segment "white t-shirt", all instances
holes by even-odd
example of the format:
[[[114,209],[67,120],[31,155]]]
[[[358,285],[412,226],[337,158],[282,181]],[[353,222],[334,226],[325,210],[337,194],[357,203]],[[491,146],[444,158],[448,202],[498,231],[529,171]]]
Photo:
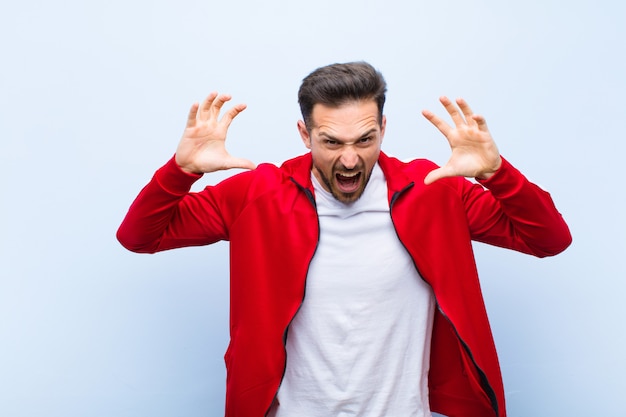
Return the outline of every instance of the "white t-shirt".
[[[430,417],[428,394],[428,378],[430,346],[434,308],[434,299],[430,286],[421,279],[412,260],[398,238],[390,217],[385,177],[377,163],[360,200],[349,204],[340,203],[313,178],[320,225],[320,240],[308,272],[304,301],[290,326],[287,337],[287,362],[285,374],[277,396],[277,401],[270,414],[277,417],[315,417],[344,416],[375,417]]]

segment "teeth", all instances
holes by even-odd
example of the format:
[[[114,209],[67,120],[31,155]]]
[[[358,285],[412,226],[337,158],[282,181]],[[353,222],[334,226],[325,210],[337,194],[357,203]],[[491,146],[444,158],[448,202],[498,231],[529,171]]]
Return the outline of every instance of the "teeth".
[[[356,173],[348,173],[344,174],[340,173],[338,174],[344,177],[348,177],[349,178],[354,177],[359,174],[357,173],[359,172],[354,172]]]

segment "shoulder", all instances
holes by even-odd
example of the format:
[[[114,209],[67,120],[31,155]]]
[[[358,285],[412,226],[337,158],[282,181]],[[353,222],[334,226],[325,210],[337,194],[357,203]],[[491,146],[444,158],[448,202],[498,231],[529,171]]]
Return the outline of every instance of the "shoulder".
[[[420,158],[402,161],[395,157],[389,156],[385,153],[381,152],[378,162],[385,175],[387,182],[391,189],[403,189],[407,184],[412,183],[419,186],[423,186],[423,181],[427,174],[438,166],[430,160]]]
[[[457,177],[443,178],[429,185],[424,185],[424,180],[427,174],[440,166],[428,159],[420,158],[403,161],[385,154],[381,152],[379,163],[385,175],[391,193],[404,190],[410,187],[412,191],[410,194],[414,196],[422,196],[427,194],[430,196],[439,196],[442,198],[449,198],[453,195],[459,196],[466,192],[466,188],[476,186],[463,177]]]
[[[407,175],[412,175],[421,174],[425,175],[432,170],[438,167],[438,165],[428,159],[418,158],[406,160],[401,160],[397,158],[381,152],[379,159],[379,163],[384,170],[390,173],[403,173]]]
[[[293,184],[290,178],[296,176],[310,181],[310,157],[303,155],[284,162],[281,166],[270,163],[263,163],[258,165],[255,169],[238,173],[222,181],[214,186],[206,187],[232,197],[237,196],[246,200],[254,199],[261,195],[286,185],[289,186]]]
[[[250,173],[254,178],[255,182],[267,184],[280,184],[286,182],[291,183],[291,179],[295,179],[299,183],[306,183],[310,181],[310,176],[312,164],[312,159],[310,153],[301,155],[285,161],[279,166],[269,163],[260,164],[257,168]]]

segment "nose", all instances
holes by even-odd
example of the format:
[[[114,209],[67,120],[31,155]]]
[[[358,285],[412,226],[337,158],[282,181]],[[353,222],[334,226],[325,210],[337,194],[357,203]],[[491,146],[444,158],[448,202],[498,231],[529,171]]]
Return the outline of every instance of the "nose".
[[[342,153],[340,160],[343,166],[347,169],[353,169],[358,163],[359,158],[357,153],[355,149],[351,146],[346,146]]]

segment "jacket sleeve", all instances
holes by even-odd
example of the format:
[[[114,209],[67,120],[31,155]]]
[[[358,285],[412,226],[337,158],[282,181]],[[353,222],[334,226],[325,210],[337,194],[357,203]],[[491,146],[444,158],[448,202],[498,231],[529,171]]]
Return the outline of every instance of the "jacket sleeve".
[[[549,194],[531,182],[507,161],[503,158],[502,166],[491,178],[478,182],[488,190],[465,180],[462,191],[472,238],[478,241],[519,251],[541,257],[556,255],[564,250],[570,245],[572,238],[568,227],[561,215],[557,210]]]
[[[209,187],[200,193],[191,193],[190,188],[201,176],[186,173],[180,169],[173,158],[154,174],[151,180],[141,191],[132,204],[117,232],[117,238],[124,247],[132,251],[142,253],[150,253],[179,247],[204,245],[228,238],[227,227],[222,217],[220,203]]]

